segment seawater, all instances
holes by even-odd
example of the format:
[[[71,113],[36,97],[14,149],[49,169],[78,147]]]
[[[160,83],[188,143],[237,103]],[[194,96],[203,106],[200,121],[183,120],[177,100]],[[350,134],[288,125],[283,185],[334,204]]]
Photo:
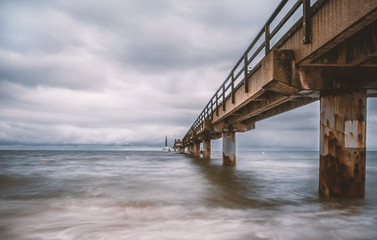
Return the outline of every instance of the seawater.
[[[180,240],[211,239],[215,240],[254,239],[377,239],[377,152],[367,152],[366,195],[365,199],[326,199],[318,197],[318,152],[238,152],[237,167],[222,167],[221,152],[214,152],[210,161],[170,152],[136,151],[0,151],[0,239],[112,239],[135,239],[146,240],[165,239]]]

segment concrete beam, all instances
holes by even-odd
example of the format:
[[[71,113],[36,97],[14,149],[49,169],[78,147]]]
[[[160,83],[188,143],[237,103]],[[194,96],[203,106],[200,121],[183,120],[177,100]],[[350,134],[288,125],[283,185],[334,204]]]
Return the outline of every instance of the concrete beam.
[[[320,162],[319,185],[319,191],[321,195],[329,197],[364,197],[365,193],[365,174],[366,152],[366,91],[350,91],[348,92],[332,93],[322,94],[320,101]]]
[[[316,64],[321,64],[325,65],[330,64],[348,66],[356,66],[363,65],[369,61],[377,56],[377,20],[370,24],[335,47],[320,57],[310,62]]]
[[[196,135],[197,134],[200,139],[202,135],[206,135],[212,131],[212,120],[210,119],[205,119],[202,123],[197,130],[197,131]]]
[[[234,123],[232,124],[233,130],[233,131],[238,132],[244,132],[249,131],[253,129],[255,129],[255,122],[250,121],[246,121],[241,123],[242,122]]]
[[[318,100],[319,96],[318,97],[316,93],[315,96],[311,97],[306,97],[296,98],[270,109],[249,119],[249,121],[257,122],[266,119],[270,117],[275,116],[288,111],[314,102]]]
[[[227,98],[222,104],[225,104],[225,111],[221,108],[219,109],[218,114],[213,114],[213,118],[212,123],[217,124],[249,103],[262,95],[268,90],[262,87],[268,87],[271,81],[282,83],[286,85],[290,85],[295,86],[294,77],[294,55],[292,50],[272,50],[269,54],[264,57],[261,62],[260,68],[248,79],[249,90],[246,94],[243,87],[235,88],[234,97],[235,100],[233,104],[231,97]]]
[[[234,132],[245,132],[250,130],[255,129],[255,123],[253,122],[246,121],[241,123],[240,121],[232,123],[227,123],[223,121],[213,127],[214,131],[217,133],[221,133],[226,132],[230,130]]]
[[[212,120],[210,119],[205,119],[203,122],[203,128],[207,130],[210,130],[212,126]]]
[[[222,133],[220,132],[215,132],[210,135],[210,139],[215,140],[213,139],[218,139],[222,138]]]
[[[288,96],[296,94],[301,90],[298,86],[294,86],[277,80],[273,80],[262,87],[264,88],[264,89],[278,93],[284,95]]]
[[[306,90],[335,91],[334,90],[371,89],[377,89],[377,67],[340,67],[336,66],[332,67],[305,66],[298,68],[298,72],[302,88]]]
[[[259,101],[255,102],[253,101],[246,105],[237,112],[241,114],[237,116],[232,116],[228,118],[228,122],[233,124],[234,123],[243,122],[270,109],[271,109],[288,101],[292,98],[278,93],[272,92],[265,92],[264,97],[266,97],[267,101]]]

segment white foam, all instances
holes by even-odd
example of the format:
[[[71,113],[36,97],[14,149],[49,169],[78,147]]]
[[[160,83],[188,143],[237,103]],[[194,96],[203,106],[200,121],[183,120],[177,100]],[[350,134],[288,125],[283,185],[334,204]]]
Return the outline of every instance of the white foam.
[[[114,202],[107,200],[86,201],[68,200],[58,200],[49,204],[44,208],[40,205],[32,213],[21,218],[13,217],[12,225],[8,226],[15,237],[21,239],[26,236],[37,239],[54,239],[58,240],[79,239],[183,239],[195,239],[240,239],[240,234],[250,233],[250,226],[244,222],[245,218],[244,211],[219,209],[203,208],[189,209],[183,206],[156,206],[145,203],[124,203]]]

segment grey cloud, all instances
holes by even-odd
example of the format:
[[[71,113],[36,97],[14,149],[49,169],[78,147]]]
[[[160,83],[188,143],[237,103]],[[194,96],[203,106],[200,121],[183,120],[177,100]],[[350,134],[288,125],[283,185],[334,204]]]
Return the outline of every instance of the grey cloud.
[[[25,144],[97,144],[139,145],[143,144],[153,146],[162,142],[165,134],[172,140],[174,131],[177,138],[183,136],[209,100],[252,39],[271,13],[279,1],[211,0],[206,1],[138,0],[83,1],[65,0],[48,1],[36,0],[4,1],[0,3],[0,144],[12,143]],[[238,144],[247,148],[269,146],[287,147],[296,145],[302,148],[310,147],[318,139],[318,103],[257,123],[257,129],[244,134],[239,134]],[[368,129],[372,134],[368,138],[368,146],[376,146],[377,123],[375,99],[368,102]]]
[[[98,24],[118,34],[119,41],[114,42],[115,47],[104,53],[105,57],[116,57],[123,64],[130,64],[146,72],[176,69],[186,69],[206,65],[212,65],[220,59],[233,62],[241,52],[241,48],[246,47],[248,37],[245,37],[245,26],[263,21],[263,10],[252,14],[245,8],[255,9],[258,4],[247,3],[247,6],[241,7],[236,6],[245,5],[245,1],[236,2],[231,4],[226,1],[211,1],[207,2],[199,1],[182,2],[156,1],[147,4],[143,1],[113,1],[104,3],[92,4],[88,7],[82,3],[77,6],[71,2],[62,4],[69,15],[80,21],[84,21],[88,24]],[[243,24],[230,23],[223,29],[221,22],[231,22],[230,15],[239,18],[240,14]],[[273,4],[262,5],[266,9],[272,8]],[[248,36],[256,31],[247,31]],[[113,5],[118,5],[118,9],[114,9]],[[234,8],[228,8],[234,4]]]
[[[251,27],[251,25],[255,25],[253,27],[261,28],[264,22],[268,19],[269,15],[272,11],[279,1],[275,0],[266,2],[267,1],[247,1],[238,0],[234,1],[194,1],[196,5],[194,15],[207,24],[211,26],[225,28],[242,29]]]
[[[53,2],[39,1],[0,1],[0,47],[8,49],[17,52],[27,52],[36,49],[46,52],[47,51],[56,51],[61,42],[60,41],[59,36],[54,36],[50,34],[49,24],[52,19],[45,13],[50,12],[49,5]]]
[[[211,1],[207,2],[197,1],[178,3],[170,1],[104,1],[50,1],[49,3],[38,2],[34,5],[24,3],[11,5],[8,1],[4,22],[2,30],[4,33],[0,39],[3,47],[19,52],[39,51],[42,58],[44,53],[48,56],[62,52],[73,46],[82,49],[86,53],[94,54],[109,61],[115,61],[122,65],[135,67],[144,72],[178,71],[187,70],[200,66],[212,67],[219,61],[228,62],[231,66],[248,42],[246,35],[251,35],[252,31],[246,31],[236,24],[232,24],[226,28],[222,28],[220,22],[231,22],[228,16],[256,16],[263,13],[251,14],[243,9],[254,8],[259,4],[249,4],[243,8],[233,7],[230,12],[229,7],[233,5],[225,1],[215,2]],[[88,72],[82,76],[76,71],[67,66],[68,62],[63,66],[45,66],[43,70],[35,66],[3,65],[2,75],[14,81],[26,84],[36,83],[38,79],[44,83],[49,84],[70,81],[80,87],[80,83],[88,85],[85,81],[94,77],[88,73],[91,69],[78,65],[80,73]],[[62,76],[70,72],[74,72],[63,81],[57,80]],[[258,24],[252,19],[242,20],[248,24]],[[245,4],[244,0],[233,4],[235,6]],[[25,75],[36,79],[25,80]],[[31,63],[38,59],[26,59]],[[80,36],[90,34],[87,38]],[[97,78],[91,82],[98,82]],[[94,44],[99,46],[90,46]]]
[[[46,56],[20,56],[19,61],[12,61],[7,54],[2,54],[0,50],[0,81],[7,81],[21,84],[26,86],[35,87],[41,85],[79,89],[98,89],[104,86],[105,79],[100,69],[94,67],[96,66],[89,67],[86,63],[82,63],[87,68],[82,68],[75,63],[76,59],[75,58],[69,59],[42,59]]]

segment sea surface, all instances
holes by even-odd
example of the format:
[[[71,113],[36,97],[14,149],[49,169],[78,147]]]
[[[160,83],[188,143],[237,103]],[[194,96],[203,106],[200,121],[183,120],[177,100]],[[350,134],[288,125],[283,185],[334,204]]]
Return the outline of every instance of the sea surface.
[[[318,152],[238,152],[237,167],[222,167],[221,152],[214,152],[212,160],[204,160],[174,153],[166,153],[153,151],[0,151],[0,239],[13,239],[17,240],[30,239],[91,239],[126,239],[149,240],[167,239],[176,240],[196,240],[211,239],[215,240],[278,239],[377,239],[377,152],[367,152],[366,199],[326,199],[318,197]]]

